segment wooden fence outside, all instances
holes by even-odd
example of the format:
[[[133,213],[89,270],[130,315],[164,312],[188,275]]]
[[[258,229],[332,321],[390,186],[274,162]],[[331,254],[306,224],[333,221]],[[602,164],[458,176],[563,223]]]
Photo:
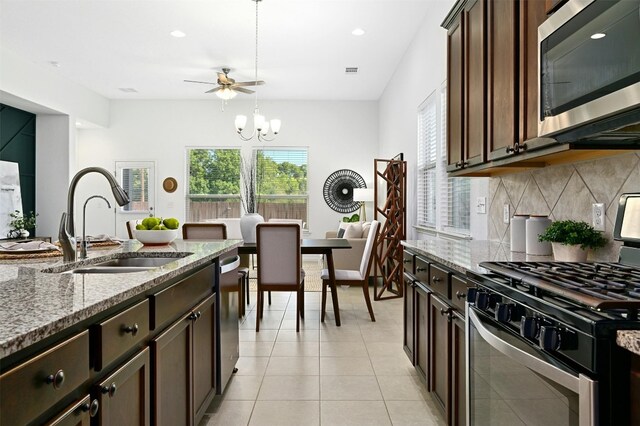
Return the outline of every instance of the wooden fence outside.
[[[201,222],[208,219],[227,218],[237,218],[241,216],[241,205],[239,201],[222,201],[218,202],[214,201],[198,202],[189,201],[187,207],[188,222]],[[306,222],[307,220],[307,207],[306,203],[298,203],[266,202],[258,204],[258,212],[267,220],[272,218],[287,219],[301,219]]]

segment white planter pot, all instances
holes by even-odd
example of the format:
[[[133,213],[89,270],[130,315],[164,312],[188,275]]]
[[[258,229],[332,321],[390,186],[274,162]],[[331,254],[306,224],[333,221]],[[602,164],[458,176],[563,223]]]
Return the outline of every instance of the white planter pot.
[[[28,238],[30,234],[28,230],[24,229],[20,231],[20,237],[24,238]]]
[[[587,260],[588,250],[581,249],[580,245],[566,245],[559,243],[553,242],[552,245],[554,257],[555,261],[580,262],[584,262]]]
[[[240,222],[241,231],[243,239],[245,243],[256,243],[256,227],[258,223],[264,222],[264,218],[260,214],[256,213],[247,213],[241,217]]]

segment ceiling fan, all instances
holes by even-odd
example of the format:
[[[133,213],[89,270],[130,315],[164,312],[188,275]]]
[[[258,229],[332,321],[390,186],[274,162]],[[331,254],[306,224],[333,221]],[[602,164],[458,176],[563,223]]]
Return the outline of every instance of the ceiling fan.
[[[228,77],[228,73],[230,72],[230,68],[223,68],[222,71],[217,73],[217,82],[218,86],[204,93],[215,93],[219,97],[226,100],[234,98],[238,92],[248,94],[256,93],[243,87],[262,85],[266,83],[263,81],[257,81],[237,82],[232,78]],[[184,80],[184,82],[207,84],[215,84],[217,83],[189,80]]]

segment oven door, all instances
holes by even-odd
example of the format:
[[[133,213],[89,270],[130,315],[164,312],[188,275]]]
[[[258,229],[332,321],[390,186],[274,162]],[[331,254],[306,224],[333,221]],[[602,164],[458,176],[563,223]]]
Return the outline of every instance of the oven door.
[[[596,402],[597,398],[597,382],[568,368],[536,348],[467,303],[467,408],[467,424],[476,426],[504,424],[513,425],[573,425],[584,426],[597,424]]]

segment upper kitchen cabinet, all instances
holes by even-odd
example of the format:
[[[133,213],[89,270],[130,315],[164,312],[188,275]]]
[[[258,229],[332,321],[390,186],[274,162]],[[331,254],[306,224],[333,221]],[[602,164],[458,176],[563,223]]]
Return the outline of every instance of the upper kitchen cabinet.
[[[448,30],[448,64],[447,135],[448,171],[453,176],[488,176],[617,154],[640,147],[640,109],[637,102],[617,108],[627,116],[603,114],[563,127],[547,125],[546,121],[568,122],[563,115],[584,116],[576,112],[552,109],[542,121],[539,97],[541,92],[552,100],[544,99],[544,105],[557,103],[581,109],[578,100],[586,104],[588,96],[566,102],[562,93],[579,90],[568,86],[567,70],[611,66],[624,70],[633,67],[615,55],[602,53],[602,45],[579,44],[585,32],[596,33],[614,14],[637,17],[637,7],[627,14],[629,7],[611,7],[615,2],[593,2],[595,9],[582,14],[580,24],[564,26],[576,12],[572,6],[561,7],[559,3],[540,0],[459,0],[441,24]],[[554,31],[544,50],[539,49],[539,31],[548,26]],[[618,28],[608,38],[625,33],[635,39],[635,29]],[[583,50],[573,55],[571,64],[567,64],[562,52],[577,51],[577,45]],[[541,56],[544,70],[544,87],[539,84]],[[597,98],[604,89],[594,88],[587,95]],[[565,33],[575,35],[576,42],[563,42]],[[583,107],[600,112],[602,107],[592,108],[590,102]],[[638,99],[637,93],[623,98]],[[559,116],[546,119],[549,114]],[[602,19],[593,19],[594,13]],[[593,103],[608,101],[596,99]],[[547,131],[539,130],[546,125]],[[589,30],[580,29],[590,25]],[[551,10],[555,13],[548,19]],[[594,56],[599,59],[589,61]],[[628,80],[620,79],[621,84]]]
[[[486,95],[485,76],[486,67],[485,50],[486,0],[470,0],[462,5],[448,27],[448,62],[447,137],[448,171],[459,170],[485,162],[485,99]]]

